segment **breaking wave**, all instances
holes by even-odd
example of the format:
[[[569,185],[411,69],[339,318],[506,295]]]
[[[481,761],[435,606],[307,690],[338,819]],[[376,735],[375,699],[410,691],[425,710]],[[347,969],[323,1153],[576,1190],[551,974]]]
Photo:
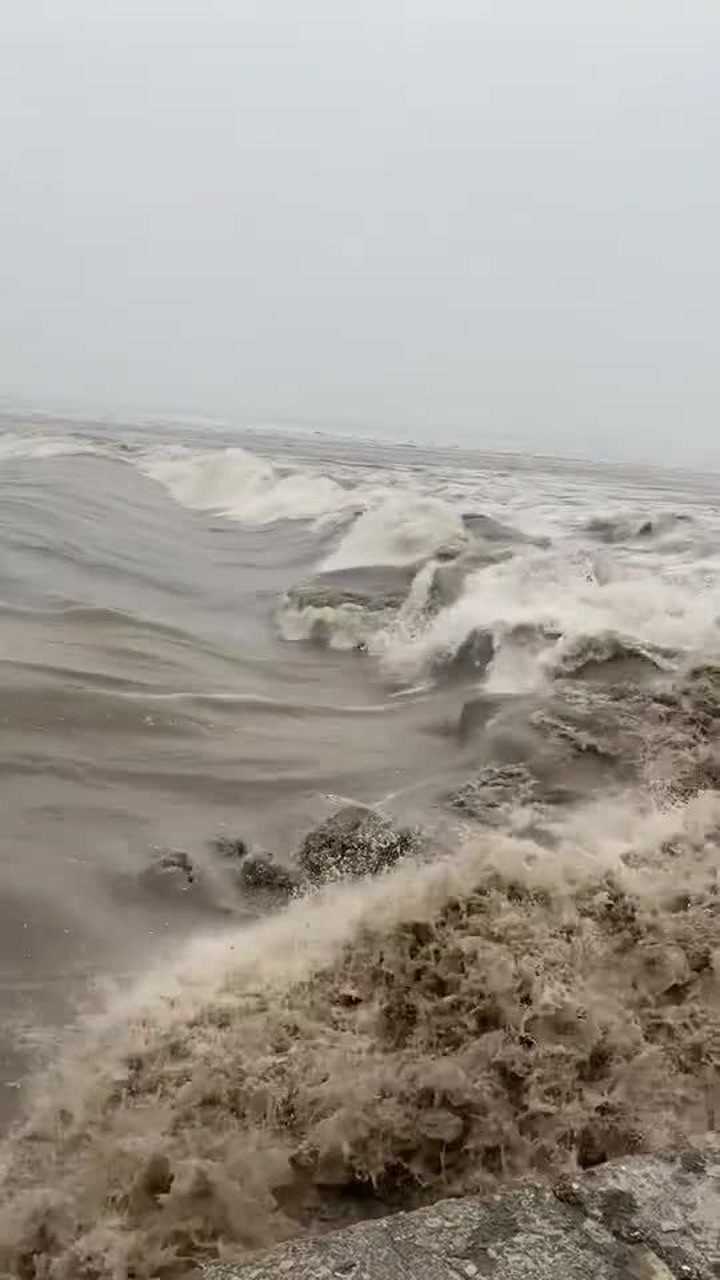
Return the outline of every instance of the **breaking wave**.
[[[418,564],[437,554],[455,555],[468,544],[469,538],[460,513],[442,500],[407,493],[389,499],[381,505],[360,515],[335,550],[324,562],[324,570],[345,569],[358,566]]]
[[[458,1194],[486,1191],[527,1176],[543,1179],[633,1152],[697,1142],[715,1123],[720,1055],[720,764],[715,743],[720,715],[719,669],[701,664],[719,651],[720,577],[714,555],[645,544],[666,526],[592,529],[574,506],[548,525],[552,546],[507,525],[502,488],[488,516],[466,512],[483,502],[483,479],[452,502],[435,478],[401,492],[376,470],[353,483],[339,473],[270,461],[241,449],[206,451],[174,448],[132,452],[127,458],[185,506],[260,527],[285,518],[309,520],[322,535],[311,546],[304,580],[289,588],[276,614],[284,637],[365,651],[388,679],[412,688],[457,677],[482,689],[418,699],[423,718],[442,703],[443,737],[427,738],[428,751],[448,753],[425,787],[444,785],[428,802],[439,835],[385,875],[310,892],[260,922],[197,938],[72,1033],[62,1058],[30,1089],[23,1119],[0,1149],[0,1275],[15,1280],[187,1280],[207,1260],[236,1257],[285,1237]],[[0,459],[86,452],[95,446],[72,438],[0,437]],[[205,694],[111,686],[119,703],[261,698],[224,685]],[[120,603],[114,612],[77,608],[75,622],[128,630]],[[192,861],[182,851],[160,859],[162,875],[183,876]],[[382,786],[395,785],[390,750],[377,763]],[[354,711],[376,715],[387,704],[362,698]],[[312,672],[313,690],[330,664],[322,654]],[[474,775],[458,777],[475,743]],[[352,757],[354,717],[343,736]]]
[[[228,518],[250,525],[266,525],[276,521],[294,519],[312,520],[354,509],[358,501],[357,495],[329,477],[304,469],[282,468],[266,459],[238,447],[204,452],[175,448],[144,456],[138,464],[143,473],[163,485],[177,502],[192,509],[215,512]]]
[[[689,572],[683,577],[641,574],[619,569],[605,579],[598,578],[591,559],[584,554],[563,548],[546,552],[533,550],[470,574],[457,601],[428,619],[426,625],[410,637],[400,631],[385,636],[382,648],[384,668],[395,679],[416,680],[443,660],[447,661],[478,627],[492,634],[498,655],[488,673],[488,687],[498,692],[521,692],[540,687],[553,671],[566,669],[578,643],[604,645],[608,636],[618,637],[613,643],[634,647],[648,654],[662,650],[667,655],[698,651],[716,654],[720,645],[720,580],[697,582]]]
[[[57,1279],[187,1277],[198,1262],[234,1256],[309,1228],[451,1195],[482,1191],[529,1173],[543,1179],[615,1156],[698,1140],[712,1119],[712,1082],[720,1065],[717,941],[720,801],[704,794],[665,812],[597,805],[556,827],[554,848],[497,832],[475,836],[456,854],[434,863],[407,864],[376,880],[335,887],[245,931],[192,945],[176,971],[152,974],[130,999],[84,1033],[58,1070],[38,1087],[28,1120],[5,1151],[5,1207],[0,1215],[0,1263],[6,1275]]]

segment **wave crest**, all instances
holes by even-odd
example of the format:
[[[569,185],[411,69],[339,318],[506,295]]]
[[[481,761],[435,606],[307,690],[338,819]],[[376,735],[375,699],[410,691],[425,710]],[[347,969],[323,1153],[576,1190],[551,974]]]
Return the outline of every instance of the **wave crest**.
[[[470,537],[459,512],[439,499],[406,494],[392,498],[360,515],[334,552],[326,560],[323,567],[326,571],[373,565],[408,565],[419,564],[434,556],[452,557],[468,544]]]
[[[89,1276],[179,1277],[220,1252],[229,1258],[317,1223],[366,1216],[372,1203],[386,1209],[486,1189],[528,1172],[544,1177],[634,1151],[690,1142],[708,1126],[707,1073],[720,1066],[716,937],[716,890],[720,809],[708,796],[662,815],[624,812],[614,824],[607,805],[580,813],[553,850],[500,834],[477,838],[451,859],[397,870],[375,881],[332,889],[244,932],[195,946],[173,982],[165,972],[146,984],[126,1013],[90,1034],[37,1099],[28,1124],[6,1153],[5,1206],[0,1217],[0,1262],[12,1275],[29,1274],[37,1256],[55,1280]]]
[[[163,485],[178,502],[191,509],[211,511],[249,525],[264,525],[285,519],[316,519],[351,509],[358,503],[351,491],[324,475],[305,469],[282,469],[268,460],[240,448],[198,452],[178,448],[144,456],[139,465],[143,473]]]

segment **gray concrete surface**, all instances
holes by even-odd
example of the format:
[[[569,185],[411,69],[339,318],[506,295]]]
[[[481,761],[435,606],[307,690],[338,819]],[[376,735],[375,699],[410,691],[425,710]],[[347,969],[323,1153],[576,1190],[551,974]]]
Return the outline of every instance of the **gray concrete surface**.
[[[214,1265],[205,1271],[206,1280],[395,1280],[637,1280],[717,1280],[720,1275],[720,1148],[711,1152],[664,1157],[639,1157],[613,1162],[553,1189],[529,1187],[488,1198],[445,1201],[427,1208],[367,1222],[320,1237],[301,1239],[242,1263]]]

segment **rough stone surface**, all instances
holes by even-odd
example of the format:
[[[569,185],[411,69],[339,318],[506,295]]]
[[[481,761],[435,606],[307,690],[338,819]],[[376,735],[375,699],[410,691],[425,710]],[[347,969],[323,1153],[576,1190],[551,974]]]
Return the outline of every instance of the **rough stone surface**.
[[[296,882],[290,873],[283,867],[266,855],[249,855],[242,861],[238,874],[238,880],[242,887],[251,890],[265,890],[285,894],[291,894],[296,887]]]
[[[349,876],[361,876],[375,874],[393,865],[402,857],[417,847],[417,833],[405,828],[396,828],[374,811],[361,806],[351,805],[342,809],[307,835],[300,850],[298,860],[301,873],[312,884],[321,884]]]
[[[238,884],[245,890],[257,891],[286,896],[292,893],[297,887],[297,882],[291,873],[266,853],[252,853],[246,841],[241,838],[221,836],[212,843],[215,852],[232,864]]]
[[[720,1152],[669,1157],[640,1157],[611,1163],[552,1190],[532,1186],[490,1198],[446,1201],[421,1210],[367,1222],[325,1236],[294,1242],[242,1264],[218,1264],[205,1269],[206,1280],[330,1280],[617,1280],[716,1280],[720,1273],[720,1156]]]
[[[518,805],[532,803],[538,783],[525,765],[521,764],[500,766],[488,766],[482,769],[475,778],[469,780],[450,793],[447,798],[450,806],[467,817],[493,825],[506,819],[509,810]]]

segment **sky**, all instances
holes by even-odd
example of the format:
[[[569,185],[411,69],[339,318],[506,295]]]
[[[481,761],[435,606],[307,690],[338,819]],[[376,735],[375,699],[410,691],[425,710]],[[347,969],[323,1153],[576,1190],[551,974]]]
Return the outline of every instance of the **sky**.
[[[292,422],[434,441],[605,458],[720,466],[720,4],[712,0],[111,0],[4,0],[0,54],[0,401],[81,412],[186,414],[243,422]]]

